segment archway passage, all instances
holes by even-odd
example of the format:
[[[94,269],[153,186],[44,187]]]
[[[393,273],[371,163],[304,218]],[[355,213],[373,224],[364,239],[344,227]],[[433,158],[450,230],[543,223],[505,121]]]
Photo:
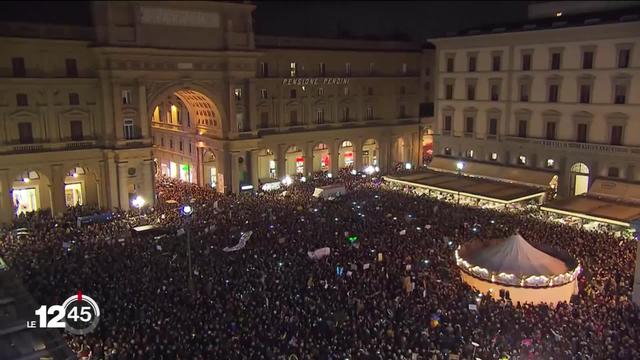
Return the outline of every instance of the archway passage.
[[[428,165],[431,161],[433,157],[433,129],[425,129],[423,133],[422,140],[422,159],[423,165]]]
[[[290,146],[285,152],[285,163],[286,175],[295,175],[304,173],[304,159],[303,154],[301,149],[296,146]]]
[[[590,171],[587,165],[583,163],[576,163],[571,166],[570,170],[571,174],[571,194],[575,195],[579,195],[587,192],[589,184],[589,175]]]
[[[18,215],[35,211],[42,209],[50,208],[50,191],[49,187],[50,183],[46,177],[38,171],[34,170],[26,170],[15,177],[11,187],[14,214]]]
[[[323,143],[319,143],[314,147],[313,152],[313,172],[326,172],[330,170],[330,155],[328,145]]]
[[[68,170],[65,176],[64,184],[65,200],[65,206],[70,207],[85,205],[99,205],[99,191],[96,176],[86,168],[77,166]]]
[[[354,153],[354,147],[352,141],[346,140],[341,143],[339,150],[339,168],[345,168],[354,166],[354,160],[355,162]]]
[[[368,139],[363,143],[362,150],[362,164],[365,168],[369,166],[379,166],[378,160],[379,146],[375,139]]]
[[[203,182],[213,188],[217,188],[218,178],[217,163],[215,155],[211,149],[207,149],[203,152],[202,163],[202,172],[204,177]]]
[[[276,161],[274,153],[269,149],[262,149],[258,154],[258,179],[276,179],[277,177]]]

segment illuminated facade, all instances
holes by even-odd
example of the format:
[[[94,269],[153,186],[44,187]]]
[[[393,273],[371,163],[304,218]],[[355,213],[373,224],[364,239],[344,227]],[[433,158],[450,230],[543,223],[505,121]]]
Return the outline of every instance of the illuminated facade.
[[[290,174],[320,171],[334,172],[349,165],[359,170],[369,164],[387,169],[397,162],[420,163],[422,127],[419,118],[419,104],[431,102],[431,50],[424,50],[418,45],[404,42],[308,39],[257,36],[253,34],[252,5],[235,3],[153,2],[98,2],[94,3],[94,28],[14,24],[0,26],[0,113],[0,220],[7,221],[15,213],[49,208],[57,215],[67,206],[82,204],[129,209],[133,197],[140,196],[149,202],[154,198],[153,179],[158,173],[216,188],[220,191],[240,191],[241,187]]]
[[[435,144],[434,153],[441,156],[533,169],[555,173],[559,176],[559,196],[583,194],[597,177],[636,182],[640,180],[640,85],[640,22],[637,15],[600,16],[595,14],[578,20],[559,18],[532,21],[519,27],[472,30],[459,35],[432,40],[437,49],[437,96],[434,120]]]

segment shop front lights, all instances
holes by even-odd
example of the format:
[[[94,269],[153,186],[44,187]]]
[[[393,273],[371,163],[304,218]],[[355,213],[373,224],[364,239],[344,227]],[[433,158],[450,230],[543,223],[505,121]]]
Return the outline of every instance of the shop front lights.
[[[464,163],[462,161],[458,161],[456,164],[456,166],[457,170],[462,171],[464,167]]]
[[[291,177],[288,175],[282,179],[282,184],[286,186],[287,186],[291,185],[293,181]]]

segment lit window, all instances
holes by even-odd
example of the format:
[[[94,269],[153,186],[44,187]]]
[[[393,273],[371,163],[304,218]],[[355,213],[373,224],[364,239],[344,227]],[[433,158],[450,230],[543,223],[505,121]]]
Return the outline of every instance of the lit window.
[[[349,96],[349,89],[348,87],[344,87],[343,91],[345,96]]]
[[[125,118],[123,124],[124,135],[125,139],[134,139],[135,137],[135,133],[134,120],[130,118]]]
[[[290,75],[291,77],[295,77],[297,73],[297,64],[295,62],[291,62],[290,65]]]
[[[347,76],[351,75],[351,65],[350,63],[346,63],[345,66],[345,73]]]
[[[549,168],[554,168],[555,163],[554,159],[547,159],[546,162],[546,167]]]
[[[402,66],[402,74],[407,74],[408,68],[406,63],[403,63]]]
[[[235,88],[234,91],[234,96],[236,101],[240,101],[242,98],[242,89],[240,88]]]
[[[518,164],[522,165],[526,165],[527,161],[527,159],[525,155],[520,155],[518,158]]]
[[[121,95],[122,93],[122,104],[127,105],[131,104],[131,91],[129,90],[122,90]]]
[[[474,150],[470,149],[465,152],[465,156],[468,158],[473,158],[474,156]]]
[[[267,89],[261,89],[261,99],[266,99],[268,98],[268,94]]]
[[[324,89],[321,87],[319,87],[318,90],[318,96],[324,96]]]
[[[491,152],[490,159],[493,161],[497,161],[498,157],[498,154],[494,152],[492,154]]]

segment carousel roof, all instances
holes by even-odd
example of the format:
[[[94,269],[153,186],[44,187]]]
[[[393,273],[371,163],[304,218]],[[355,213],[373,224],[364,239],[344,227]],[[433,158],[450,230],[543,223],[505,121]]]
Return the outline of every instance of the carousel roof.
[[[530,244],[520,234],[515,234],[501,241],[490,242],[488,246],[484,246],[473,249],[467,249],[466,254],[460,253],[461,257],[469,263],[486,269],[492,272],[520,275],[528,274],[543,275],[555,275],[565,273],[569,270],[565,262],[537,249]]]

